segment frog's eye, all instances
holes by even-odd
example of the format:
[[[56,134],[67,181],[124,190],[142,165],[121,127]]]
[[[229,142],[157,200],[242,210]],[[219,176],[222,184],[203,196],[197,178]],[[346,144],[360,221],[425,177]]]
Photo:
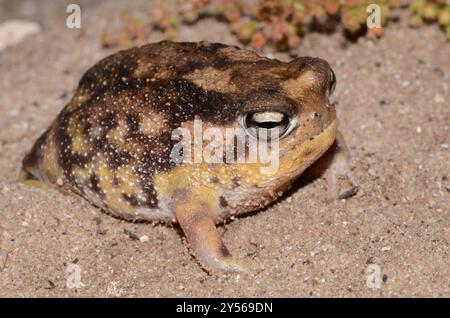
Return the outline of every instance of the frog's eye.
[[[295,126],[295,120],[291,119],[288,115],[280,112],[268,111],[263,112],[254,112],[246,114],[241,120],[241,124],[248,134],[256,138],[270,139],[275,138],[281,138],[287,135]]]
[[[336,78],[335,74],[331,68],[330,70],[330,74],[329,87],[327,89],[326,93],[327,97],[331,96],[333,93],[335,89],[336,85]]]

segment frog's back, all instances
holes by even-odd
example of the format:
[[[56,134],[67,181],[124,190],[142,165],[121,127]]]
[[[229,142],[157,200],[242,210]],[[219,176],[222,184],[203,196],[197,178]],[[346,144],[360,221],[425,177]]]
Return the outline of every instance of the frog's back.
[[[231,63],[253,63],[270,61],[260,57],[254,53],[219,44],[204,43],[175,43],[166,41],[116,53],[103,59],[86,72],[80,81],[75,95],[44,134],[40,137],[23,161],[22,178],[30,183],[43,182],[81,195],[97,206],[113,214],[129,219],[171,220],[173,215],[167,204],[160,201],[152,180],[155,174],[169,171],[175,166],[169,157],[175,141],[171,137],[172,131],[197,116],[206,121],[222,124],[235,118],[239,105],[235,98],[236,92],[229,88],[227,83],[216,83],[209,89],[208,75],[217,79],[219,70],[229,71]]]

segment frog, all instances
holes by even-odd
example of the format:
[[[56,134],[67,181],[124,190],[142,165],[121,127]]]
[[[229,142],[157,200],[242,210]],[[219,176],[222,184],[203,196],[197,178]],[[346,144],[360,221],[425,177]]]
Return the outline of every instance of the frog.
[[[306,169],[332,151],[337,160],[332,176],[346,176],[348,172],[348,150],[338,128],[335,106],[330,100],[336,85],[336,77],[328,62],[318,57],[297,57],[287,62],[262,56],[253,51],[226,44],[206,42],[183,42],[161,41],[117,52],[100,60],[83,75],[72,98],[24,157],[19,179],[26,184],[55,189],[81,197],[108,214],[128,221],[173,224],[178,226],[193,257],[207,273],[228,273],[246,271],[245,261],[235,259],[223,242],[218,227],[232,219],[253,211],[261,210],[278,199],[287,191]],[[244,139],[240,138],[241,150],[249,151],[251,142],[266,142],[266,150],[276,151],[277,164],[274,169],[267,169],[268,162],[244,160],[249,157],[244,153],[240,160],[224,160],[237,154],[236,148],[224,147],[215,149],[222,161],[193,160],[185,155],[192,152],[178,146],[209,146],[207,138],[193,140],[175,133],[181,129],[187,133],[203,132],[211,127],[219,134],[215,141],[223,142],[228,130],[244,131]]]

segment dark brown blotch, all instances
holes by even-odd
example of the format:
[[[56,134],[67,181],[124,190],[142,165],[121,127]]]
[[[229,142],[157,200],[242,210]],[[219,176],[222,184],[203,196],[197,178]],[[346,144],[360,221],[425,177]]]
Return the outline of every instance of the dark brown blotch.
[[[222,255],[224,257],[230,257],[231,255],[231,254],[227,248],[222,242],[219,248],[220,255]]]
[[[140,203],[136,195],[132,194],[129,194],[125,193],[123,194],[122,195],[123,199],[127,202],[132,206],[134,207],[139,206]]]
[[[224,208],[228,206],[228,203],[226,199],[222,196],[221,197],[220,195],[219,200],[220,207]]]
[[[220,183],[220,181],[218,177],[214,176],[210,178],[210,182],[214,184],[216,184]]]
[[[100,186],[98,176],[94,173],[92,173],[89,180],[90,184],[89,184],[91,189],[97,194],[102,195],[103,193],[103,192]]]

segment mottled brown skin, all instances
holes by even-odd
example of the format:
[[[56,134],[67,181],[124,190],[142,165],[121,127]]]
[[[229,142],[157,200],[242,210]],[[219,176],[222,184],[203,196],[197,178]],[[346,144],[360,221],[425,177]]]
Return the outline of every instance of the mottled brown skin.
[[[233,259],[221,240],[215,225],[230,216],[262,208],[271,202],[290,186],[291,182],[324,153],[335,140],[337,123],[334,108],[330,104],[328,98],[332,91],[333,74],[327,62],[317,58],[305,57],[295,59],[288,63],[262,57],[253,52],[215,43],[177,43],[164,41],[120,52],[103,59],[84,74],[75,95],[23,160],[22,180],[32,184],[43,183],[67,191],[77,193],[110,214],[130,220],[147,220],[179,223],[185,234],[192,252],[207,271],[232,271],[241,269],[241,265]],[[178,141],[171,138],[172,131],[179,127],[192,128],[194,119],[201,119],[204,125],[222,128],[239,127],[241,118],[250,112],[279,111],[298,122],[288,135],[280,139],[280,165],[278,171],[268,174],[260,173],[261,164],[198,164],[174,163],[169,154]]]

